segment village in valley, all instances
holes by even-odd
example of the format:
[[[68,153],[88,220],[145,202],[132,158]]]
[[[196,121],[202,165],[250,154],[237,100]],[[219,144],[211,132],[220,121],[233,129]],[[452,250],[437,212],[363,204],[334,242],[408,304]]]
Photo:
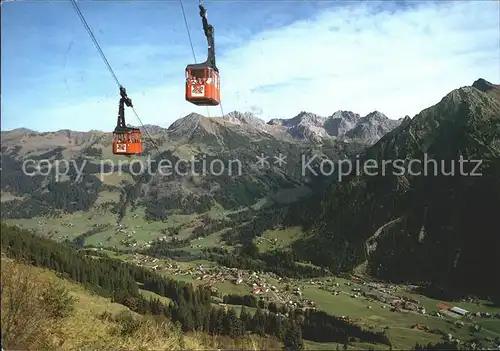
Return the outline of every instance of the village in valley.
[[[450,341],[465,345],[471,349],[481,349],[480,344],[495,348],[500,347],[500,311],[492,312],[479,302],[474,300],[462,301],[462,305],[475,307],[466,309],[458,302],[454,305],[421,297],[427,301],[420,301],[412,286],[398,285],[371,281],[361,276],[325,277],[314,279],[298,279],[282,278],[270,272],[256,272],[216,265],[209,261],[199,262],[181,262],[154,258],[136,253],[126,260],[174,278],[209,287],[212,292],[213,302],[223,306],[222,298],[227,294],[252,295],[267,303],[272,302],[302,309],[321,309],[345,319],[368,328],[386,331],[394,327],[394,322],[398,322],[398,327],[432,335],[437,339]],[[378,318],[384,320],[385,324],[374,323],[370,315],[388,314],[388,318]],[[348,305],[352,305],[353,315],[337,312],[350,310]],[[484,329],[483,324],[489,326],[495,324],[496,328]],[[366,310],[363,314],[361,307]]]
[[[500,310],[483,301],[473,299],[452,302],[435,300],[418,293],[416,286],[390,284],[371,280],[362,275],[327,276],[313,279],[296,279],[280,277],[271,272],[257,272],[222,266],[210,261],[196,259],[192,261],[154,258],[136,251],[150,248],[155,242],[169,242],[174,239],[166,235],[161,235],[149,240],[136,240],[135,230],[142,230],[138,224],[130,228],[121,225],[113,229],[108,225],[96,225],[93,230],[111,229],[115,233],[104,238],[103,242],[97,241],[91,250],[106,252],[111,256],[154,270],[171,278],[205,286],[212,290],[212,303],[240,310],[240,306],[223,303],[226,295],[253,295],[264,306],[272,302],[278,306],[283,305],[298,309],[318,309],[369,329],[386,333],[398,348],[412,348],[418,340],[424,340],[433,343],[444,341],[450,341],[464,346],[470,349],[500,349]],[[290,238],[283,239],[283,233],[276,231],[254,239],[260,249],[273,249],[284,246]],[[201,238],[192,239],[189,248],[199,250],[208,246],[205,241],[210,238]],[[118,246],[135,251],[119,254]],[[58,235],[59,231],[51,231],[48,236]],[[107,242],[111,237],[116,245]],[[287,232],[288,236],[293,237],[294,233]],[[107,251],[106,246],[114,251]],[[255,310],[255,306],[248,309]]]

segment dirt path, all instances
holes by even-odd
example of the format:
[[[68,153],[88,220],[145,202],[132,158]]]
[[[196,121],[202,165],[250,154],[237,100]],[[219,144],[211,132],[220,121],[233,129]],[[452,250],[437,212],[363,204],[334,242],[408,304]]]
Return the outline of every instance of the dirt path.
[[[375,250],[377,245],[376,240],[380,235],[384,229],[402,220],[401,216],[398,218],[393,220],[383,225],[376,230],[373,235],[366,240],[366,251],[367,255],[369,255]]]

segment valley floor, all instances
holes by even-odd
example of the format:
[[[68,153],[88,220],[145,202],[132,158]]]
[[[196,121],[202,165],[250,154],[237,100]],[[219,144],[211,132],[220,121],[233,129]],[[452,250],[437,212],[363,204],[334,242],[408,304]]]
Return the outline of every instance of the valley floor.
[[[230,294],[253,295],[269,302],[291,305],[301,308],[316,308],[335,316],[341,316],[369,330],[385,332],[393,344],[392,349],[411,349],[417,344],[436,343],[451,339],[464,343],[478,342],[493,347],[500,343],[500,308],[491,305],[485,301],[442,301],[418,294],[412,287],[374,282],[363,276],[328,276],[312,279],[301,279],[281,278],[270,272],[255,272],[222,266],[212,261],[197,259],[172,260],[152,257],[134,252],[124,253],[123,249],[133,250],[163,236],[165,241],[172,240],[160,233],[162,228],[177,226],[181,223],[198,223],[196,216],[187,217],[173,216],[165,223],[144,221],[140,215],[131,214],[125,219],[120,231],[116,229],[116,219],[111,216],[94,216],[91,220],[88,214],[76,214],[60,219],[35,218],[28,220],[17,220],[12,222],[26,229],[34,229],[55,240],[71,239],[88,230],[89,222],[96,224],[108,224],[112,226],[85,239],[85,245],[95,245],[94,250],[106,253],[110,256],[152,269],[168,277],[189,282],[195,285],[209,285],[218,296],[212,303],[222,304],[222,296]],[[254,241],[261,252],[278,248],[285,248],[294,240],[302,235],[299,228],[288,228],[267,231]],[[181,249],[194,255],[204,248],[225,246],[219,231],[205,237],[193,239]],[[341,345],[304,340],[305,346],[309,350],[334,349]],[[449,308],[456,306],[471,312],[468,318],[446,310],[446,304]],[[352,343],[347,347],[355,349],[370,349],[373,345]],[[132,235],[137,241],[137,248],[124,243]],[[189,237],[189,233],[181,231],[178,235],[181,239]]]
[[[436,300],[416,293],[410,287],[383,283],[372,282],[362,277],[338,277],[332,276],[313,279],[282,279],[271,273],[253,272],[220,266],[208,261],[178,262],[136,255],[119,255],[122,259],[149,267],[172,278],[190,282],[195,285],[209,285],[221,295],[233,294],[262,296],[265,300],[279,303],[292,304],[300,308],[313,306],[330,314],[347,318],[359,325],[375,331],[385,331],[393,343],[393,349],[408,349],[417,344],[436,343],[448,338],[448,334],[463,342],[470,340],[494,340],[500,338],[500,308],[491,306],[485,301],[446,301]],[[452,312],[444,311],[441,305],[456,306],[472,312],[472,317],[466,318]],[[331,349],[332,345],[306,341],[306,347]],[[353,348],[369,349],[373,345],[353,344]],[[480,326],[480,331],[475,330],[476,326]],[[111,256],[117,256],[110,251]]]

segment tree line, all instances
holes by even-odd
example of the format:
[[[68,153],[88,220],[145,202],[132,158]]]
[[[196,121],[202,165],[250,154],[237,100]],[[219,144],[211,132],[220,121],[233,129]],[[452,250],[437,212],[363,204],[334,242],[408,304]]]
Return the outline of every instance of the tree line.
[[[302,337],[315,340],[343,342],[357,340],[367,342],[391,344],[385,335],[368,331],[341,319],[322,312],[287,309],[283,306],[281,312],[275,313],[259,308],[253,316],[243,312],[238,316],[234,310],[212,305],[210,290],[202,286],[195,288],[191,284],[166,278],[151,270],[128,263],[98,255],[91,257],[94,252],[78,251],[69,245],[52,241],[19,228],[1,223],[1,249],[10,257],[22,259],[33,265],[51,269],[66,277],[82,284],[102,296],[111,297],[114,302],[120,303],[141,314],[163,315],[180,324],[184,331],[201,331],[232,336],[237,336],[247,332],[271,335],[290,345],[302,345]],[[139,291],[139,283],[141,288],[171,299],[172,303],[166,304],[155,298],[146,299]]]
[[[417,343],[416,344],[413,349],[415,351],[431,351],[435,350],[450,351],[456,351],[464,349],[465,348],[460,348],[458,344],[451,342],[440,342],[442,343],[437,343],[435,344],[429,343],[425,345]]]
[[[212,248],[204,248],[202,257],[228,267],[257,271],[265,271],[272,272],[282,277],[299,278],[310,278],[324,276],[325,270],[314,267],[300,265],[296,263],[296,258],[293,252],[288,251],[274,250],[262,253],[256,252],[256,248],[254,243],[247,243],[235,253],[230,253],[227,249],[214,247]]]

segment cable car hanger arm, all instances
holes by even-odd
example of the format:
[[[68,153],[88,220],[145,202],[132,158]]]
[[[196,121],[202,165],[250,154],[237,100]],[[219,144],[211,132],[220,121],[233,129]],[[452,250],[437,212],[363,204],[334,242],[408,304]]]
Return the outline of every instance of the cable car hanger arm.
[[[218,72],[216,65],[215,51],[214,34],[214,27],[208,23],[206,15],[206,10],[200,1],[199,7],[200,11],[200,16],[202,19],[203,28],[206,38],[207,36],[208,48],[208,56],[205,62],[207,64]]]
[[[123,101],[127,106],[128,107],[133,107],[132,100],[127,96],[126,89],[122,86],[120,86],[120,94],[121,98]]]
[[[120,129],[124,129],[126,128],[125,115],[125,104],[127,107],[131,107],[133,108],[132,100],[127,96],[126,89],[122,86],[121,85],[119,89],[120,91],[120,95],[121,97],[119,103],[119,109],[118,114],[117,127],[116,128]]]

